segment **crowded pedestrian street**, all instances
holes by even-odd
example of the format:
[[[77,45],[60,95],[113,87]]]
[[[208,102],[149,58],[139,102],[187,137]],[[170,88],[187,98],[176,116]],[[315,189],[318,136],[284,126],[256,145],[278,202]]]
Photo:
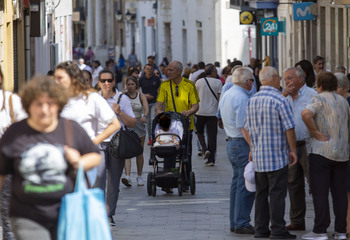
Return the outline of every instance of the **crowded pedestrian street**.
[[[120,240],[133,239],[131,240],[162,239],[215,239],[219,240],[224,239],[254,239],[254,235],[246,235],[231,233],[229,219],[229,197],[232,174],[232,168],[228,160],[226,150],[226,136],[224,130],[218,129],[217,161],[214,167],[206,167],[204,158],[197,156],[196,138],[193,139],[193,160],[192,158],[193,170],[196,175],[196,192],[194,196],[188,192],[184,193],[182,197],[179,197],[176,188],[173,194],[167,194],[158,187],[156,197],[148,196],[146,186],[136,186],[136,166],[134,163],[132,169],[133,185],[131,188],[127,188],[121,184],[119,199],[115,217],[116,222],[116,226],[111,228],[114,239]],[[297,235],[297,239],[301,239],[302,235],[312,230],[314,214],[313,209],[312,198],[307,195],[306,202],[307,206],[306,221],[306,227],[305,231],[292,231],[292,233]],[[152,167],[146,164],[149,154],[149,146],[145,146],[145,159],[144,174],[143,178],[146,179],[148,172],[152,171]],[[289,222],[289,199],[287,195],[286,202],[285,220],[288,225]],[[252,220],[251,223],[254,227],[254,206],[251,215]],[[333,228],[333,219],[329,231],[330,233]]]

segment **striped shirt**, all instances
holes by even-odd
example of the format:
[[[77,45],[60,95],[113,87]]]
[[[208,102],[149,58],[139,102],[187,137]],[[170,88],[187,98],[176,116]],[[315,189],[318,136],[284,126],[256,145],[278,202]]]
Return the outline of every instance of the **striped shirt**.
[[[329,136],[330,140],[328,141],[319,141],[312,137],[307,139],[307,145],[306,145],[308,153],[318,154],[328,159],[340,162],[344,162],[349,160],[349,146],[348,142],[349,130],[348,123],[349,125],[349,108],[347,100],[343,97],[335,92],[323,92],[318,95],[314,96],[306,107],[308,109],[314,114],[314,120],[317,127],[320,132]]]
[[[295,127],[294,118],[292,108],[289,102],[281,93],[278,89],[270,86],[262,86],[259,92],[252,97],[248,103],[244,128],[249,132],[251,139],[251,151],[255,169],[256,172],[266,172],[278,170],[286,166],[289,160],[289,147],[286,135],[286,131]]]

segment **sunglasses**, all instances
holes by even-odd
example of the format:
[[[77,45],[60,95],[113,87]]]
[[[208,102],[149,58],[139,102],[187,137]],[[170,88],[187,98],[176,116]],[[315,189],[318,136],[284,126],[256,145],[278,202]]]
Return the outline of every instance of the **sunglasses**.
[[[175,94],[178,98],[179,94],[179,90],[178,86],[175,86],[175,90],[176,90]]]
[[[113,79],[100,79],[99,81],[102,83],[106,83],[104,82],[108,81],[108,83],[112,83],[113,81]]]

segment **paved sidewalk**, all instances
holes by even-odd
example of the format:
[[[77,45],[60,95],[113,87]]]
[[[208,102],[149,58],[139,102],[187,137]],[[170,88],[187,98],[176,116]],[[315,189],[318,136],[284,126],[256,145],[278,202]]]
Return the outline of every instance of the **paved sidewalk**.
[[[136,186],[136,164],[134,158],[132,161],[132,171],[133,185],[131,188],[127,188],[122,185],[115,218],[117,226],[111,228],[115,240],[131,239],[135,240],[140,239],[240,239],[254,239],[253,235],[240,235],[229,232],[229,194],[232,175],[232,168],[227,158],[226,149],[225,132],[220,129],[218,135],[218,147],[216,167],[204,167],[205,160],[201,157],[197,157],[197,148],[195,143],[196,137],[193,138],[193,160],[192,158],[193,170],[196,175],[196,194],[184,193],[182,197],[178,196],[177,189],[174,189],[174,194],[167,194],[163,192],[158,187],[156,197],[147,196],[146,186],[147,174],[153,169],[148,165],[149,151],[149,147],[145,145],[145,161],[143,178],[145,182],[145,187]],[[312,230],[313,222],[313,216],[312,199],[307,196],[307,216],[306,223],[307,231],[293,232],[298,235],[298,240],[304,234]],[[286,205],[286,210],[285,221],[289,224],[289,201],[287,196]],[[251,215],[252,220],[251,224],[254,225],[254,206]],[[333,222],[329,229],[333,229]]]

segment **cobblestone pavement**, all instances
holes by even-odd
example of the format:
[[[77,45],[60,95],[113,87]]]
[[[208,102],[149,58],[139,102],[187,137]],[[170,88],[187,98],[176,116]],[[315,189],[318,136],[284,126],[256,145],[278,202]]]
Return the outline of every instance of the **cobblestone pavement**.
[[[133,185],[131,188],[127,188],[122,185],[118,204],[115,217],[116,226],[111,228],[114,239],[136,239],[208,239],[254,239],[253,235],[240,235],[229,232],[229,192],[232,175],[232,169],[227,157],[226,150],[226,136],[223,130],[219,129],[218,140],[217,158],[215,167],[206,167],[204,164],[206,160],[197,156],[196,137],[193,138],[193,155],[192,159],[193,169],[196,175],[196,194],[184,193],[182,197],[178,196],[176,188],[173,194],[166,194],[157,187],[157,195],[154,197],[147,195],[146,185],[147,174],[153,169],[148,165],[149,153],[149,148],[145,143],[145,151],[144,155],[145,159],[143,178],[145,182],[145,186],[136,186],[136,164],[134,158],[132,161],[132,171]],[[307,197],[306,231],[294,232],[300,240],[301,235],[311,231],[313,224],[313,216],[312,199]],[[286,210],[285,221],[289,224],[289,201],[287,196],[286,205]],[[254,225],[254,206],[251,216],[252,220],[251,224]],[[329,229],[333,229],[333,223]]]

